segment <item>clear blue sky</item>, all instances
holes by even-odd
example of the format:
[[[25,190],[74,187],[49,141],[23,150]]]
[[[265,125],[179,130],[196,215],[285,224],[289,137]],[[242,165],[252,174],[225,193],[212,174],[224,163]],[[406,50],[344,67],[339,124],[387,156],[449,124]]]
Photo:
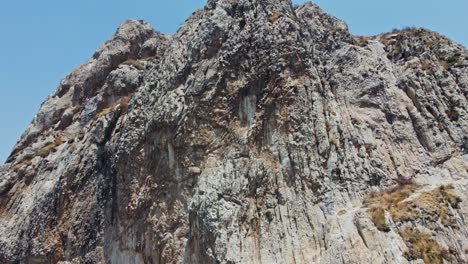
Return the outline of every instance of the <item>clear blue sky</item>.
[[[2,37],[0,41],[0,165],[6,159],[16,141],[34,116],[43,100],[54,91],[60,80],[78,66],[86,61],[101,44],[110,37],[119,25],[127,18],[142,19],[148,21],[155,29],[171,35],[195,9],[202,8],[206,1],[202,0],[83,0],[75,1],[53,0],[15,0],[2,2],[0,9],[0,33]],[[466,47],[468,46],[468,0],[394,0],[390,1],[360,0],[347,1],[343,0],[318,0],[314,1],[328,12],[347,22],[352,33],[359,35],[373,35],[393,29],[408,26],[426,27],[445,35]],[[298,4],[306,1],[293,1]]]

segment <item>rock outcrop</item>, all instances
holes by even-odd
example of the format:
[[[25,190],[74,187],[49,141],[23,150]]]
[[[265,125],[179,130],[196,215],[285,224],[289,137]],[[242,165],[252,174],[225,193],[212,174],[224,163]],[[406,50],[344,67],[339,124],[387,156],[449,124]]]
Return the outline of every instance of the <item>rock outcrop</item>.
[[[43,104],[31,124],[16,145],[6,164],[0,168],[0,263],[466,263],[468,259],[468,50],[433,32],[422,29],[408,29],[372,37],[356,37],[350,34],[345,23],[328,15],[312,3],[294,7],[289,0],[209,0],[205,8],[194,13],[172,37],[161,34],[142,21],[127,20],[89,61],[65,78],[54,93]]]

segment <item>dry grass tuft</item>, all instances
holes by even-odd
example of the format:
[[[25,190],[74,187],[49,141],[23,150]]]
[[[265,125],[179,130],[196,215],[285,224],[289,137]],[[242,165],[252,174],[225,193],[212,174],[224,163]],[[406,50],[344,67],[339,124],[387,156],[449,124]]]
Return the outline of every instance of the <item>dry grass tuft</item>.
[[[456,66],[460,64],[460,60],[459,56],[448,56],[450,57],[443,58],[439,58],[438,62],[445,70],[449,70],[451,68]]]
[[[108,107],[103,109],[103,110],[96,114],[95,118],[96,120],[101,118],[116,110],[117,106],[119,106],[119,103],[115,103],[117,104],[114,104]]]
[[[16,173],[21,167],[25,166],[28,166],[32,164],[32,160],[36,157],[45,157],[49,155],[51,153],[56,151],[58,146],[59,146],[66,142],[64,141],[59,137],[56,137],[54,141],[43,147],[36,152],[32,154],[28,154],[24,156],[22,160],[13,167],[13,169]]]
[[[393,187],[382,193],[376,194],[372,194],[368,200],[364,203],[367,205],[378,205],[383,208],[388,209],[394,207],[395,205],[409,197],[418,187],[417,185],[413,184],[409,184],[405,185],[400,185]]]
[[[385,210],[381,208],[374,207],[369,209],[369,213],[373,222],[379,231],[388,232],[391,230],[389,225],[386,220],[385,215]]]
[[[447,70],[451,67],[450,66],[445,60],[441,59],[438,60],[439,65],[440,65],[446,70]]]
[[[24,160],[20,162],[14,166],[12,167],[14,168],[12,168],[14,172],[17,172],[20,168],[24,166],[28,166],[32,164],[32,161],[29,159],[25,160]]]
[[[132,66],[139,70],[144,70],[145,68],[144,64],[141,61],[133,59],[130,59],[126,61],[121,64]]]
[[[417,229],[411,228],[404,228],[400,233],[402,238],[409,249],[409,251],[405,253],[405,257],[409,260],[421,259],[427,264],[440,264],[444,263],[444,260],[451,261],[452,258],[448,251],[441,247],[437,242],[430,238],[428,234],[424,233]]]
[[[376,227],[380,230],[386,232],[391,231],[386,221],[385,214],[387,210],[395,223],[412,222],[423,218],[430,230],[431,223],[436,223],[440,222],[447,226],[456,226],[450,208],[460,208],[461,199],[452,192],[453,186],[450,185],[442,186],[429,192],[420,193],[415,199],[405,201],[419,186],[411,184],[397,187],[369,198],[366,203],[370,208],[368,212]],[[443,248],[426,234],[415,228],[405,228],[399,231],[400,235],[409,249],[404,256],[409,260],[421,259],[426,263],[444,263],[444,259],[449,262],[454,258],[458,258],[456,252],[452,250],[447,250]]]
[[[422,60],[421,65],[422,70],[423,70],[427,73],[431,75],[433,74],[433,65],[431,61],[429,60]]]
[[[368,45],[368,41],[371,39],[368,37],[360,36],[355,38],[356,42],[356,45],[362,47],[364,47]]]
[[[275,23],[278,19],[282,17],[282,14],[278,13],[274,13],[274,14],[270,16],[269,20],[271,23]]]
[[[391,217],[396,221],[401,222],[406,221],[410,221],[418,219],[423,219],[434,222],[440,221],[447,226],[452,226],[455,224],[450,208],[457,208],[462,200],[450,191],[454,188],[451,186],[442,186],[430,192],[423,193],[414,200],[402,203],[398,211]]]
[[[61,138],[57,137],[53,142],[40,149],[40,150],[36,152],[35,156],[39,156],[44,157],[48,156],[49,154],[56,151],[58,146],[63,145],[61,144],[65,143]]]
[[[109,107],[105,108],[100,112],[96,114],[95,119],[96,120],[107,115],[112,112],[114,112],[120,105],[121,110],[121,114],[127,111],[128,110],[128,106],[132,96],[132,94],[123,98]]]
[[[150,56],[142,59],[143,61],[147,61],[158,60],[162,58],[158,55],[152,55],[154,56]]]
[[[126,112],[128,109],[129,103],[133,95],[134,94],[131,94],[125,97],[120,100],[120,105],[122,108],[122,112]]]
[[[332,136],[329,140],[329,144],[332,145],[337,146],[335,147],[339,147],[339,142],[337,138],[333,137]]]
[[[381,211],[388,211],[391,217],[394,222],[404,222],[413,221],[419,219],[424,219],[431,222],[436,222],[440,220],[444,225],[451,226],[455,224],[450,208],[458,208],[461,199],[451,192],[453,186],[442,186],[430,192],[425,192],[421,194],[415,199],[409,201],[405,201],[419,186],[411,184],[404,186],[396,187],[377,195],[372,196],[364,203],[370,208],[369,212],[375,224],[380,230],[384,231],[384,224],[385,220]]]
[[[374,195],[369,198],[365,203],[366,205],[370,207],[370,211],[372,219],[378,222],[373,221],[380,230],[384,231],[382,216],[379,215],[384,213],[379,211],[389,211],[391,216],[394,221],[399,221],[405,219],[411,219],[415,217],[412,211],[406,209],[406,204],[401,202],[407,198],[416,190],[418,186],[413,184],[408,184],[410,185],[397,186],[390,189],[380,194]]]

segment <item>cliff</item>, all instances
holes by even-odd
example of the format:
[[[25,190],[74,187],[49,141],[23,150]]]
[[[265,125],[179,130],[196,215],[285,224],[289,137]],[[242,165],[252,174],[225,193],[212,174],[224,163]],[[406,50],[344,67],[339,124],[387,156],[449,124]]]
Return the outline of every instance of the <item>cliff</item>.
[[[194,13],[172,37],[153,30],[146,22],[129,20],[88,61],[65,78],[54,93],[45,101],[0,171],[0,263],[372,263],[467,263],[468,256],[468,50],[444,37],[425,29],[408,29],[371,37],[357,37],[350,34],[345,23],[325,13],[313,3],[293,7],[289,0],[209,0],[205,8]]]

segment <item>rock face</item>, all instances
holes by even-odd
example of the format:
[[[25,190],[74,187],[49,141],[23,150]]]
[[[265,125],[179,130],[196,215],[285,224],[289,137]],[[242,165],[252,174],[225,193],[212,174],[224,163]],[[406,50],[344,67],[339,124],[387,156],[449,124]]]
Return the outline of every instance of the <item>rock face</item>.
[[[372,37],[355,37],[350,34],[345,23],[328,15],[312,3],[293,7],[290,0],[209,0],[205,8],[194,13],[174,36],[164,36],[142,21],[126,21],[89,61],[64,79],[54,94],[47,99],[0,171],[0,263],[443,263],[468,263],[468,50],[433,32],[422,29],[408,29]]]

